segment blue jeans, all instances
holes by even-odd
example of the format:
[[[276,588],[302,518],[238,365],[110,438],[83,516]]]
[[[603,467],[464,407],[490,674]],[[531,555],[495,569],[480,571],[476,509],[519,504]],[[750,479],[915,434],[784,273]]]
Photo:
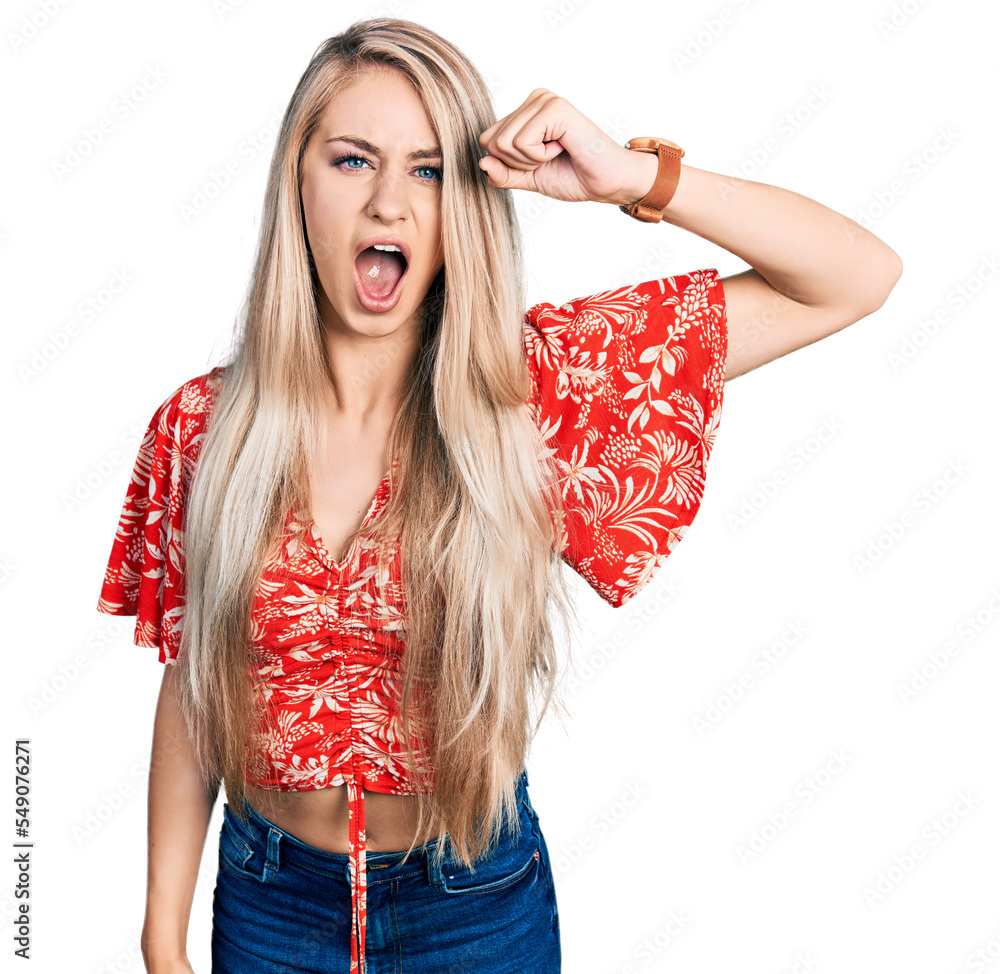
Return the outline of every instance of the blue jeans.
[[[558,911],[549,853],[527,791],[527,774],[523,770],[517,786],[521,835],[516,840],[507,826],[497,847],[477,863],[474,873],[454,860],[447,837],[444,863],[436,869],[429,854],[439,839],[416,847],[403,865],[404,852],[367,852],[367,895],[366,974],[559,974],[561,965]],[[212,974],[348,974],[351,956],[351,892],[348,854],[322,851],[285,832],[250,808],[249,825],[239,822],[226,803],[220,836],[219,865],[213,903]]]

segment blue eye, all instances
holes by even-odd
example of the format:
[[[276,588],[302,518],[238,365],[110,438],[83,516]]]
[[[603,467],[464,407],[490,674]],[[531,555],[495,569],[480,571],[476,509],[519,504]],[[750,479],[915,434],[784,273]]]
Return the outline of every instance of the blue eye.
[[[345,165],[345,164],[355,162],[367,165],[369,161],[365,158],[357,155],[346,155],[337,158],[331,162],[331,166],[338,168],[343,168],[347,171],[360,171],[364,166]],[[428,176],[419,176],[420,180],[429,182],[440,181],[443,177],[442,171],[439,167],[421,166],[415,171],[420,172],[427,172],[434,175]]]
[[[340,167],[342,163],[353,161],[364,163],[368,161],[362,157],[355,155],[349,155],[347,156],[343,156],[335,160],[332,164],[335,167]],[[348,167],[349,170],[355,171],[361,167]]]

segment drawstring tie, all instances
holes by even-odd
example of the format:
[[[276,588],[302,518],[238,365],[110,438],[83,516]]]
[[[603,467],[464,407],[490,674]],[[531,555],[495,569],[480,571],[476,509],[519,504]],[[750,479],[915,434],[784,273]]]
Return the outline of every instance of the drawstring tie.
[[[349,808],[350,876],[352,888],[352,915],[351,974],[366,974],[365,960],[366,904],[366,843],[364,793],[363,785],[353,775],[347,779]]]

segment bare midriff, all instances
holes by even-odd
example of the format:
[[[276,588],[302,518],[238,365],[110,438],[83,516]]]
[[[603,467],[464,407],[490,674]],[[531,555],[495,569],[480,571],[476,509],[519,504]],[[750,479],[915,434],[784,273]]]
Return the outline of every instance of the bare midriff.
[[[328,852],[349,854],[348,809],[347,787],[340,785],[312,791],[266,792],[247,786],[247,801],[262,816],[283,830],[309,845]],[[417,811],[417,797],[410,795],[396,795],[364,790],[366,845],[368,853],[408,850],[416,833]]]

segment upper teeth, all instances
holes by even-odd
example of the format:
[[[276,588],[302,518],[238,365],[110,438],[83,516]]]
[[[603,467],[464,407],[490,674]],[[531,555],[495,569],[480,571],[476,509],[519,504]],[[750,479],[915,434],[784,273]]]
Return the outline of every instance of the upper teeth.
[[[390,244],[374,244],[374,249],[386,251],[390,251],[401,252],[401,250],[398,246]]]

